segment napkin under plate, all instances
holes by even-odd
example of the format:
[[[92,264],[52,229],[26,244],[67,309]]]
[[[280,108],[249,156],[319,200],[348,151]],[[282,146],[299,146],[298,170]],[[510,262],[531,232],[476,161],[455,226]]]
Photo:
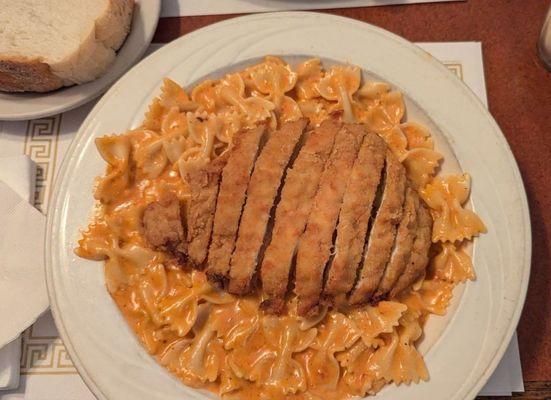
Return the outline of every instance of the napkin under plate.
[[[45,216],[29,204],[28,200],[21,197],[9,186],[0,180],[0,322],[0,348],[17,338],[19,334],[34,322],[38,316],[48,308],[48,301],[43,268],[43,244],[45,224]]]

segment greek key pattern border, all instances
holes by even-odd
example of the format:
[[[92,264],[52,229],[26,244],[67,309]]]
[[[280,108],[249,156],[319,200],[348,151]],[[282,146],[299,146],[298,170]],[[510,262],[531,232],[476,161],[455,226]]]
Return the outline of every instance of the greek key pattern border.
[[[61,130],[62,114],[29,121],[26,127],[23,152],[31,157],[37,166],[34,199],[34,205],[43,212],[46,212],[56,171],[59,139]],[[76,375],[77,372],[60,338],[56,336],[37,335],[34,331],[34,327],[30,326],[22,335],[22,344],[20,364],[20,371],[22,375]]]
[[[459,62],[443,62],[443,63],[448,69],[449,70],[462,80],[463,80],[464,77],[463,72],[463,67],[461,63]]]
[[[34,205],[44,213],[47,208],[48,200],[50,196],[51,188],[56,172],[56,166],[59,137],[62,120],[62,113],[54,116],[29,121],[26,130],[24,146],[24,154],[29,155],[37,165],[37,169],[35,186]]]
[[[31,327],[23,333],[22,340],[22,348],[20,364],[20,371],[22,375],[44,375],[48,374],[65,375],[78,374],[60,338],[53,336],[35,336],[33,333],[33,327]]]

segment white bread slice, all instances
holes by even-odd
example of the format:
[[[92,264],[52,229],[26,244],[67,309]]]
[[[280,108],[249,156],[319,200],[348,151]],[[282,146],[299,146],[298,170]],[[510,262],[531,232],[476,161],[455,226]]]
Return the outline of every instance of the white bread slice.
[[[134,0],[0,0],[0,90],[12,92],[31,91],[43,92],[75,84],[79,84],[93,80],[100,76],[114,60],[118,49],[124,41],[130,29]]]

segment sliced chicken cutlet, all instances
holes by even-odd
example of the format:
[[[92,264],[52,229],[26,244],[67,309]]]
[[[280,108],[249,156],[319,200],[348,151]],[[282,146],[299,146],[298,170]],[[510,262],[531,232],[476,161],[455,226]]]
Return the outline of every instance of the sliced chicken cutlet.
[[[184,174],[190,188],[190,198],[187,209],[187,227],[188,257],[192,264],[196,267],[202,266],[206,258],[212,230],[221,173],[227,161],[228,151],[217,158],[211,161],[201,159],[197,160],[189,161],[186,165]]]
[[[375,301],[380,301],[386,297],[398,279],[403,273],[411,258],[413,244],[417,228],[417,214],[419,206],[419,198],[416,192],[409,187],[406,191],[406,195],[404,203],[402,219],[397,230],[395,242],[388,265],[387,265],[382,278],[376,291],[373,297]]]
[[[313,207],[308,219],[306,228],[300,239],[296,260],[296,270],[295,291],[298,297],[298,313],[302,316],[308,316],[317,314],[319,310],[319,303],[322,290],[325,267],[329,259],[333,240],[333,235],[353,165],[356,158],[365,133],[364,129],[357,125],[344,125],[337,134],[334,146],[321,176],[318,190],[314,199]]]
[[[151,203],[145,208],[142,220],[145,237],[151,246],[158,249],[174,252],[185,253],[186,251],[184,230],[180,208],[180,202],[176,196],[171,194],[164,197],[158,201]]]
[[[247,199],[242,215],[235,248],[230,265],[230,275],[229,292],[240,295],[248,293],[251,289],[251,285],[255,272],[259,254],[264,242],[271,211],[286,168],[290,161],[300,139],[307,122],[306,118],[283,124],[281,128],[272,134],[263,148],[256,162],[247,191]]]
[[[225,285],[229,277],[230,262],[236,239],[239,221],[245,200],[246,191],[249,184],[251,172],[260,147],[261,141],[265,131],[265,125],[256,128],[241,132],[235,137],[229,154],[227,163],[222,171],[222,175],[214,219],[214,223],[211,242],[208,255],[208,260],[206,272],[209,281],[220,288]]]
[[[329,267],[324,292],[327,296],[332,298],[334,303],[344,302],[346,296],[353,287],[362,256],[369,222],[372,212],[375,196],[382,177],[387,147],[383,139],[373,133],[369,133],[365,137],[351,172],[349,183],[344,196],[342,208],[339,216],[333,261]]]
[[[395,284],[390,292],[390,297],[395,297],[414,283],[420,278],[425,271],[429,261],[429,252],[431,244],[432,218],[428,210],[423,201],[419,201],[419,207],[417,217],[418,223],[410,260],[404,271]]]
[[[270,242],[265,252],[260,271],[263,290],[268,298],[262,304],[263,308],[272,313],[281,313],[284,308],[285,296],[288,286],[289,274],[300,236],[303,232],[312,206],[312,201],[318,189],[319,180],[334,143],[336,134],[342,125],[337,121],[330,119],[323,122],[320,126],[310,133],[292,166],[287,172],[281,195],[281,199],[276,209],[274,225]]]
[[[404,201],[406,185],[406,177],[404,168],[391,151],[387,150],[385,165],[384,186],[379,208],[372,223],[358,280],[349,297],[349,303],[354,304],[368,302],[378,286],[390,257],[395,238],[397,226],[401,220],[402,214],[402,206]]]

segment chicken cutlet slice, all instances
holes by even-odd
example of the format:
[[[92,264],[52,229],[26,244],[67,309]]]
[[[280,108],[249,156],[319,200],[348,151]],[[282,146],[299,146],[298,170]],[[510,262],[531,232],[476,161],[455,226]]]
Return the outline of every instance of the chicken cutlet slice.
[[[186,247],[184,229],[181,216],[180,203],[179,199],[174,194],[170,194],[163,197],[158,201],[148,204],[143,213],[142,222],[144,230],[144,236],[152,247],[158,249],[174,253],[186,253]]]
[[[369,133],[365,137],[353,166],[348,186],[344,195],[343,203],[338,222],[333,261],[329,267],[324,292],[327,296],[332,298],[335,303],[343,302],[346,296],[353,287],[362,256],[369,222],[372,212],[375,196],[382,177],[387,147],[383,139],[373,133]]]
[[[354,162],[356,158],[365,133],[364,129],[357,125],[344,125],[337,134],[334,146],[321,176],[318,190],[315,197],[312,210],[308,218],[306,228],[300,239],[297,251],[295,289],[298,299],[297,312],[302,316],[310,316],[318,313],[320,297],[322,291],[325,267],[329,259],[337,220]]]
[[[229,293],[241,295],[250,292],[259,254],[264,242],[272,208],[286,168],[290,161],[305,128],[307,122],[306,118],[283,124],[280,129],[272,134],[263,148],[256,162],[247,191],[247,197],[240,223],[235,249],[231,259],[230,271]]]
[[[374,301],[378,301],[384,299],[388,294],[410,261],[412,252],[413,244],[417,228],[417,214],[419,206],[419,198],[416,192],[409,187],[406,191],[406,195],[403,208],[403,216],[397,230],[395,242],[390,258],[378,287],[373,296]]]
[[[190,188],[190,197],[186,213],[187,223],[188,258],[194,267],[201,267],[205,261],[211,236],[213,222],[219,188],[219,183],[222,170],[226,163],[228,152],[226,152],[212,161],[201,159],[188,161],[185,167],[184,176]]]
[[[402,206],[404,201],[406,185],[405,169],[393,154],[388,149],[385,160],[384,184],[380,204],[370,230],[359,278],[349,297],[349,301],[352,305],[369,301],[372,295],[377,288],[384,272],[385,267],[389,259],[394,242],[397,228],[402,216]]]
[[[222,287],[226,284],[229,277],[230,261],[235,244],[239,222],[252,169],[260,147],[265,130],[265,125],[253,129],[240,132],[234,139],[227,163],[222,171],[222,175],[216,208],[211,243],[209,249],[206,273],[210,282],[218,287]]]
[[[269,312],[278,314],[284,310],[284,299],[288,286],[289,274],[300,236],[304,231],[307,219],[311,209],[313,199],[318,189],[319,180],[334,143],[336,135],[341,126],[340,122],[332,119],[328,119],[310,133],[291,168],[287,172],[279,203],[275,215],[275,221],[270,242],[267,248],[260,268],[263,291],[267,295],[267,299],[262,303],[262,307]]]
[[[427,267],[429,260],[429,252],[431,244],[432,226],[433,221],[430,213],[423,202],[419,201],[419,206],[417,218],[418,222],[410,260],[404,271],[400,276],[390,292],[390,298],[395,297],[414,283],[419,279]]]

